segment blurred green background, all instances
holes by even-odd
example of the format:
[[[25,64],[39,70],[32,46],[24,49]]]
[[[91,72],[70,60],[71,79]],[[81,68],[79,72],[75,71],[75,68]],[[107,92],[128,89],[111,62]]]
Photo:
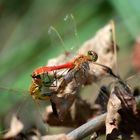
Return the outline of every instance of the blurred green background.
[[[30,76],[34,68],[44,65],[46,65],[48,59],[56,56],[62,52],[64,52],[62,47],[59,47],[63,44],[56,42],[59,40],[54,37],[50,39],[50,35],[48,35],[48,31],[50,26],[54,26],[58,31],[61,35],[66,45],[69,51],[74,45],[76,49],[85,41],[94,35],[96,32],[98,30],[106,24],[112,19],[115,20],[116,26],[117,43],[119,44],[120,48],[120,52],[122,57],[130,53],[132,49],[133,44],[139,35],[140,31],[140,7],[139,9],[140,1],[138,0],[73,0],[69,1],[65,0],[59,0],[55,1],[49,0],[11,0],[0,0],[0,86],[15,89],[28,90],[31,80]],[[0,116],[2,119],[11,106],[21,102],[23,102],[23,97],[20,92],[18,93],[11,93],[2,90],[0,93]],[[72,21],[66,21],[63,19],[69,14],[73,14],[75,19],[75,23]],[[74,33],[77,27],[78,40],[74,34]],[[126,58],[124,62],[129,63]]]

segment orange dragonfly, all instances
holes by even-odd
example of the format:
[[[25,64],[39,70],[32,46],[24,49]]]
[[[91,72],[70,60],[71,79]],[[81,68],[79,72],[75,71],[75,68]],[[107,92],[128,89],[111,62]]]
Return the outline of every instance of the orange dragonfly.
[[[80,67],[81,64],[87,61],[91,61],[95,62],[98,58],[98,55],[93,51],[88,51],[87,55],[80,55],[72,60],[72,61],[61,65],[55,66],[43,66],[38,68],[34,70],[31,76],[32,78],[32,82],[30,86],[29,92],[31,96],[34,100],[50,100],[52,106],[53,112],[54,112],[56,116],[57,114],[55,105],[51,99],[52,91],[48,88],[52,87],[56,87],[58,86],[53,84],[55,81],[56,83],[59,78],[58,76],[57,78],[57,74],[56,72],[57,70],[68,69],[68,70],[76,68],[76,69]],[[49,74],[49,72],[53,72],[54,74],[53,76]]]
[[[55,81],[57,84],[57,79],[58,81],[59,77],[57,77],[56,71],[62,69],[76,69],[80,68],[80,65],[85,62],[89,61],[93,61],[94,62],[98,59],[98,55],[93,51],[88,51],[87,55],[80,55],[70,62],[68,62],[68,63],[56,66],[43,66],[38,68],[34,70],[31,76],[32,78],[32,82],[30,88],[30,95],[31,95],[33,99],[38,100],[50,100],[51,102],[54,113],[57,115],[57,113],[55,105],[51,99],[52,91],[51,92],[50,87],[56,87],[58,86],[53,84]],[[48,73],[53,71],[54,73],[54,75],[53,76]]]

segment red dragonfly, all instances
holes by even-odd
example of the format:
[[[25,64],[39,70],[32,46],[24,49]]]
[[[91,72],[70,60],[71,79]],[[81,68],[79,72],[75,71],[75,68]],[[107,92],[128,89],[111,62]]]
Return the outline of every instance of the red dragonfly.
[[[50,100],[52,105],[53,112],[57,115],[57,113],[55,105],[51,99],[51,95],[52,95],[50,88],[51,86],[56,87],[58,86],[53,84],[55,81],[57,85],[57,79],[60,79],[57,76],[56,72],[54,72],[54,71],[62,69],[75,69],[73,68],[79,69],[81,64],[88,61],[92,61],[94,62],[98,59],[98,55],[93,51],[88,51],[87,55],[80,55],[74,59],[72,61],[65,64],[60,65],[56,66],[43,66],[38,68],[34,70],[31,76],[32,76],[32,82],[30,88],[30,95],[31,95],[33,99],[38,100]],[[52,76],[48,73],[53,71],[54,73],[54,75]]]
[[[61,65],[55,66],[43,66],[38,68],[34,70],[31,76],[32,78],[32,83],[30,88],[30,92],[31,96],[35,99],[45,100],[49,98],[48,97],[42,96],[39,94],[40,87],[42,86],[42,84],[46,87],[54,86],[51,84],[58,78],[56,73],[54,71],[62,69],[71,69],[76,68],[76,69],[80,68],[80,65],[85,62],[90,61],[96,62],[98,58],[98,57],[97,53],[91,50],[87,52],[87,55],[82,55],[82,54],[77,57],[71,61],[67,63]],[[49,74],[49,72],[53,72],[52,71],[54,72],[54,77],[53,77],[54,79],[51,78]],[[47,75],[47,79],[46,77]]]

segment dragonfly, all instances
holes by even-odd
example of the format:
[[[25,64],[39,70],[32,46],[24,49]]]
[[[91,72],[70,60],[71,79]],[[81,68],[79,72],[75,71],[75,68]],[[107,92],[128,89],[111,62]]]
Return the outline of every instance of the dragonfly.
[[[46,100],[50,100],[52,105],[53,110],[57,115],[55,105],[52,100],[51,97],[54,91],[53,92],[49,89],[52,87],[57,87],[57,82],[62,76],[63,78],[62,74],[58,76],[58,74],[56,71],[64,69],[70,71],[68,70],[75,69],[80,69],[80,66],[84,63],[88,61],[96,62],[98,58],[98,56],[96,52],[91,50],[88,50],[86,55],[82,54],[77,55],[76,57],[64,64],[59,65],[59,64],[54,66],[43,66],[38,68],[34,70],[31,76],[32,78],[32,82],[30,88],[30,95],[34,98],[32,99]],[[61,42],[62,45],[65,50],[65,54],[68,58],[68,51],[66,51],[66,48],[64,43],[60,35],[55,28],[51,26],[49,30],[49,32],[50,34],[53,30],[58,37]],[[72,14],[70,17],[74,18],[73,17]],[[53,63],[51,64],[53,65]]]
[[[55,115],[58,116],[55,103],[53,101],[51,98],[51,97],[53,93],[54,92],[49,89],[52,87],[57,87],[57,81],[60,77],[59,75],[58,77],[56,71],[59,70],[71,68],[74,66],[73,63],[67,63],[65,64],[64,64],[56,66],[43,66],[38,68],[33,71],[32,76],[31,74],[32,80],[31,85],[29,90],[30,92],[31,97],[35,100],[49,100],[51,103],[52,109]],[[53,72],[53,75],[49,73],[52,72]]]
[[[85,62],[90,61],[96,62],[98,58],[98,54],[91,50],[87,52],[87,55],[80,55],[70,62],[61,65],[55,66],[43,66],[38,68],[34,70],[31,76],[32,78],[32,82],[30,88],[30,95],[34,98],[32,99],[46,100],[51,99],[51,91],[48,91],[46,88],[55,87],[57,87],[57,79],[58,79],[62,76],[57,77],[57,75],[56,71],[62,69],[80,69],[80,65]],[[53,71],[54,75],[53,76],[48,73],[51,72]],[[42,90],[43,86],[44,88],[45,86],[45,90]],[[52,84],[55,82],[56,82],[56,85]]]

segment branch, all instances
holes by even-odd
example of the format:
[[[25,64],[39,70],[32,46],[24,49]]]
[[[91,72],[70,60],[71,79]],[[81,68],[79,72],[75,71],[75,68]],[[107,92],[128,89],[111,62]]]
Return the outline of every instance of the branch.
[[[98,130],[104,125],[106,117],[106,113],[103,114],[93,119],[79,127],[71,132],[67,134],[68,137],[73,140],[79,140],[93,133],[93,132]]]
[[[42,140],[54,140],[52,139],[59,140],[80,140],[85,137],[91,134],[95,131],[97,131],[104,125],[106,117],[106,113],[103,114],[97,117],[82,125],[76,129],[66,135],[64,134],[52,135],[51,137],[50,135],[46,136],[42,136],[41,139]]]

